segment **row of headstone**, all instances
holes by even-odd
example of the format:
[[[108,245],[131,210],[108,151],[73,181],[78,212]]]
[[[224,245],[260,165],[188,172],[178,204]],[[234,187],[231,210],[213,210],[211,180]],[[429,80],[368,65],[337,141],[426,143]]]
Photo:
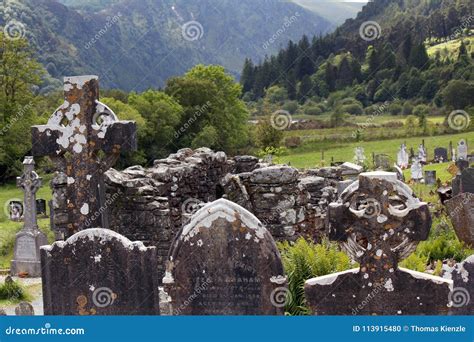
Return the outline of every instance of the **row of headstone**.
[[[288,291],[279,252],[271,235],[256,217],[245,209],[225,199],[220,199],[205,206],[196,212],[177,237],[171,250],[162,287],[158,288],[155,247],[146,247],[140,242],[132,242],[112,230],[99,228],[80,231],[65,241],[60,241],[40,249],[43,268],[43,289],[44,309],[45,315],[101,315],[160,314],[173,315],[220,314],[273,315],[282,314],[285,303],[285,295]]]
[[[18,221],[22,220],[23,216],[24,210],[23,202],[16,200],[11,200],[8,204],[8,208],[9,216],[10,220],[14,221]],[[46,207],[46,201],[43,199],[36,199],[36,215],[40,215],[47,216]]]

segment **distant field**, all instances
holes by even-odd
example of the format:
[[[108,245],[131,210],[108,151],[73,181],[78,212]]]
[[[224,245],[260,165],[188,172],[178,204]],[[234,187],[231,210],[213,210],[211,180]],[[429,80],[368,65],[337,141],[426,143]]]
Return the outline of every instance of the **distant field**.
[[[354,156],[354,149],[359,146],[364,147],[366,157],[372,162],[371,156],[373,152],[388,154],[392,159],[392,163],[396,161],[396,155],[400,146],[403,142],[407,143],[408,148],[413,147],[416,151],[418,146],[424,138],[428,154],[428,158],[432,158],[435,147],[443,147],[448,148],[451,140],[455,145],[462,138],[466,139],[468,143],[471,142],[471,150],[474,150],[474,132],[466,132],[466,133],[429,137],[419,137],[403,139],[396,139],[377,141],[342,143],[337,143],[325,141],[320,143],[311,143],[289,151],[289,154],[281,157],[281,162],[286,163],[291,163],[291,165],[300,168],[309,168],[321,166],[322,151],[324,151],[324,165],[330,165],[332,157],[336,161],[352,161]],[[318,134],[318,130],[313,130],[314,134]]]
[[[455,39],[448,42],[439,44],[427,48],[428,55],[433,58],[438,51],[439,51],[442,60],[447,58],[447,57],[451,58],[456,58],[459,52],[459,48],[461,43],[461,39]],[[461,38],[465,42],[468,53],[474,52],[474,37],[467,37]]]

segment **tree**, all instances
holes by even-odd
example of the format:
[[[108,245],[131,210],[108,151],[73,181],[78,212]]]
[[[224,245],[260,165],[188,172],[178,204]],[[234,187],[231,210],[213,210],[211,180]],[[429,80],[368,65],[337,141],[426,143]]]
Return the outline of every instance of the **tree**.
[[[302,79],[300,83],[298,88],[298,92],[297,96],[300,103],[304,103],[306,99],[310,97],[312,94],[312,83],[310,77],[306,74]]]
[[[9,39],[0,31],[0,183],[21,171],[22,157],[31,149],[30,126],[37,123],[39,119],[34,112],[37,99],[33,93],[32,89],[40,84],[40,78],[44,71],[41,66],[33,57],[33,53],[25,39]]]
[[[142,137],[140,140],[140,149],[145,151],[145,158],[149,161],[166,156],[174,149],[174,143],[177,129],[179,125],[183,110],[182,106],[178,103],[170,96],[160,91],[148,90],[140,94],[132,93],[129,95],[128,102],[146,121],[146,125],[142,131]]]
[[[177,77],[168,81],[165,92],[175,98],[185,111],[178,128],[187,127],[178,139],[178,146],[182,146],[184,142],[188,146],[204,140],[195,138],[205,127],[207,132],[211,132],[212,126],[217,134],[217,139],[208,140],[207,143],[212,142],[212,146],[207,146],[216,149],[221,149],[228,152],[244,146],[248,143],[248,137],[247,122],[249,114],[244,102],[240,98],[243,86],[235,82],[232,76],[228,75],[222,66],[211,65],[207,66],[197,65],[181,77]]]
[[[420,70],[423,70],[427,68],[429,62],[429,58],[424,44],[423,43],[419,43],[413,47],[410,56],[409,63],[410,65],[415,67]]]
[[[453,109],[461,110],[474,105],[474,97],[471,95],[474,94],[474,83],[469,81],[461,80],[451,80],[448,84],[442,93],[444,104],[448,106]]]
[[[242,84],[242,89],[243,93],[245,93],[251,91],[252,89],[255,77],[254,72],[255,68],[251,59],[247,58],[246,58],[244,62],[244,64],[240,80],[241,86]]]
[[[263,149],[271,147],[276,148],[280,146],[283,138],[284,134],[283,130],[280,130],[274,127],[271,123],[271,118],[267,117],[259,121],[256,127],[255,134],[255,138],[257,146]]]

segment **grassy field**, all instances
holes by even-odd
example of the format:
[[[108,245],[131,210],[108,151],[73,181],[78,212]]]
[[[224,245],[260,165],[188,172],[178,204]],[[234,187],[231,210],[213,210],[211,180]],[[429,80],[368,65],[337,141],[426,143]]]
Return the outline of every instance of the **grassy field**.
[[[458,55],[461,42],[461,39],[456,39],[448,42],[439,44],[432,46],[427,49],[428,55],[431,57],[435,56],[438,51],[442,60],[446,59],[448,57],[451,59],[456,59]],[[474,52],[474,37],[463,37],[462,40],[466,43],[466,48],[469,54]]]
[[[455,146],[460,139],[465,139],[469,142],[474,142],[474,132],[467,132],[462,133],[449,135],[420,137],[401,139],[396,139],[362,142],[338,143],[329,141],[315,142],[304,144],[297,148],[289,150],[288,154],[280,157],[281,163],[290,163],[292,166],[300,168],[311,168],[330,165],[332,157],[336,161],[352,161],[354,156],[354,151],[356,147],[360,146],[365,149],[365,154],[370,164],[372,163],[372,153],[385,154],[389,155],[392,159],[392,165],[396,160],[396,156],[401,144],[406,141],[408,148],[413,147],[416,152],[419,145],[424,138],[428,154],[429,159],[433,157],[435,147],[448,147],[451,140]],[[324,152],[324,160],[322,160],[322,152]]]
[[[2,209],[0,212],[0,269],[5,268],[9,268],[10,262],[13,256],[13,248],[15,235],[21,228],[23,224],[22,222],[14,222],[8,219],[8,205],[11,200],[23,200],[23,192],[13,184],[8,184],[1,187],[0,194],[0,204]],[[49,187],[49,176],[47,179],[43,179],[43,185],[37,193],[37,198],[45,199],[48,202],[51,198],[51,190]],[[43,232],[48,236],[49,241],[54,241],[54,235],[49,226],[49,218],[39,218],[38,223]]]

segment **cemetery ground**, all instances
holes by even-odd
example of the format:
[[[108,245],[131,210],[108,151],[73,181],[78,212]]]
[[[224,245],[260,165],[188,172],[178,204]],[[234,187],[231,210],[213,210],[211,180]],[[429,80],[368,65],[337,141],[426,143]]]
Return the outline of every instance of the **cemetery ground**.
[[[348,256],[340,250],[336,243],[325,240],[318,245],[301,238],[294,244],[278,243],[293,300],[285,308],[287,313],[295,315],[309,314],[309,309],[305,304],[302,290],[305,280],[310,278],[347,270],[358,265],[351,262]],[[402,267],[439,276],[442,272],[443,262],[453,263],[462,261],[470,255],[474,254],[474,250],[467,248],[456,236],[450,220],[436,193],[436,186],[410,183],[410,173],[407,169],[404,176],[420,199],[429,203],[433,218],[433,222],[429,238],[419,244],[415,252],[400,264]],[[340,144],[333,144],[326,151],[326,166],[330,163],[331,155],[335,161],[351,160],[356,146],[363,146],[368,157],[374,152],[395,156],[400,144],[406,140],[408,147],[417,147],[423,138],[427,149],[431,154],[436,146],[448,146],[450,141],[454,143],[463,138],[473,142],[474,132],[431,137],[421,137]],[[0,212],[0,239],[2,243],[0,251],[0,269],[7,269],[12,258],[15,235],[21,228],[23,223],[8,221],[6,209]],[[15,278],[21,285],[25,294],[24,300],[32,302],[36,312],[43,312],[41,284],[39,278],[23,279]],[[320,164],[321,151],[303,152],[292,151],[290,156],[282,156],[279,162],[288,163],[296,167],[313,167]],[[0,187],[0,202],[3,207],[8,200],[22,198],[22,191],[13,184],[8,184]],[[447,170],[450,163],[428,164],[424,170],[436,170],[438,178],[443,182],[449,182],[453,177]],[[36,197],[47,201],[51,199],[51,190],[49,186],[51,175],[43,175],[43,184]],[[54,241],[54,234],[49,228],[49,218],[38,218],[38,226],[47,235],[50,243]],[[0,299],[0,307],[11,313],[18,301]],[[0,279],[0,284],[5,279],[4,274]]]

